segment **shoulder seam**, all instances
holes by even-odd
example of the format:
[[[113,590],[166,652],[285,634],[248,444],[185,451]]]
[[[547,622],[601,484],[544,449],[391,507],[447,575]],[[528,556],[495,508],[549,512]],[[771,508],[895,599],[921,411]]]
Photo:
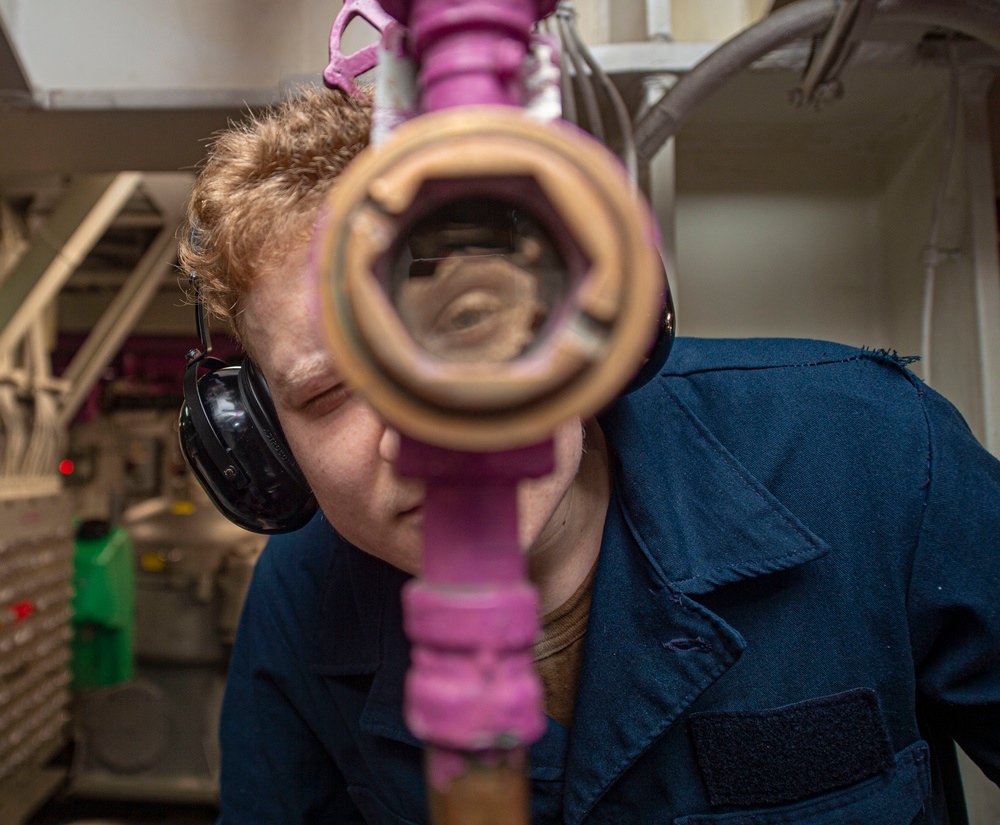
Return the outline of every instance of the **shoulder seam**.
[[[842,364],[859,361],[864,361],[899,368],[917,390],[918,394],[922,396],[922,383],[908,370],[908,365],[920,360],[920,356],[901,356],[894,350],[861,348],[856,354],[848,357],[816,360],[767,364],[730,365],[712,365],[681,371],[664,370],[661,374],[664,378],[677,377],[685,377],[704,373],[738,371],[749,371],[804,368]]]

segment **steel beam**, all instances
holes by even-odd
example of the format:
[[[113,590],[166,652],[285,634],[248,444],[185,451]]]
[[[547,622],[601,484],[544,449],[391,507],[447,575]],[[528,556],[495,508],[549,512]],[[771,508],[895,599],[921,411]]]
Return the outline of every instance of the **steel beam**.
[[[176,223],[170,223],[159,232],[133,271],[117,293],[61,376],[70,386],[60,405],[60,425],[68,427],[99,376],[117,352],[163,283],[176,258]]]
[[[33,237],[29,246],[0,285],[0,357],[12,351],[21,341],[35,318],[49,306],[67,280],[124,206],[135,190],[141,178],[140,173],[125,172],[116,174],[80,177],[71,184],[62,200],[47,222]]]
[[[108,306],[60,378],[69,384],[69,388],[60,405],[60,425],[67,428],[101,373],[117,352],[153,299],[174,265],[177,245],[176,235],[193,178],[185,174],[143,175],[142,189],[160,213],[162,228]]]
[[[26,105],[30,105],[35,102],[32,88],[2,15],[0,15],[0,102]]]

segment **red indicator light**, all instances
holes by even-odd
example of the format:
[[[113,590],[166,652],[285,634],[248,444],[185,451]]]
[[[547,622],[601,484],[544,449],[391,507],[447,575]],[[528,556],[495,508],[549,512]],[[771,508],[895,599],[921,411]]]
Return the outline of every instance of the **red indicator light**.
[[[0,609],[0,631],[6,625],[20,622],[30,617],[36,612],[34,603],[27,601],[23,601]]]
[[[69,459],[64,459],[58,464],[58,469],[61,474],[65,476],[71,475],[75,469],[75,465],[73,461]]]

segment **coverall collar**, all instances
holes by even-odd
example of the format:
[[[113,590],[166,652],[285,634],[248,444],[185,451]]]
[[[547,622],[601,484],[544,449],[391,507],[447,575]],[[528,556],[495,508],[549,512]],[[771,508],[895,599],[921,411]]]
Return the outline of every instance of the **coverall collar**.
[[[683,402],[658,383],[644,397],[617,404],[600,421],[618,462],[614,498],[608,514],[597,573],[564,780],[564,816],[568,825],[579,823],[629,766],[709,687],[738,660],[746,644],[736,630],[692,598],[729,584],[791,568],[827,554],[827,545],[807,528],[736,460]],[[661,636],[651,635],[649,628],[668,629]],[[650,395],[667,392],[668,400]]]
[[[729,584],[791,568],[824,556],[829,548],[745,469],[681,400],[657,382],[609,409],[599,418],[617,462],[615,490],[608,515],[596,577],[572,733],[550,720],[547,733],[531,750],[531,775],[538,780],[564,780],[564,819],[570,825],[579,824],[628,767],[711,685],[737,661],[746,644],[738,632],[692,598]],[[374,674],[361,722],[362,731],[419,746],[406,728],[401,711],[410,648],[401,628],[399,589],[407,576],[354,550],[352,608],[337,611],[337,629],[330,634],[321,668],[330,675]],[[671,627],[670,638],[650,637],[649,627]]]

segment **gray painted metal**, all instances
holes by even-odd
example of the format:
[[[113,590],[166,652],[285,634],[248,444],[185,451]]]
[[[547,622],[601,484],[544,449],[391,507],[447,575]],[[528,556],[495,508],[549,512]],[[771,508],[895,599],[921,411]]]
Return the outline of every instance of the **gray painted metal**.
[[[31,105],[34,101],[33,91],[11,38],[4,23],[2,16],[0,16],[0,105]]]

